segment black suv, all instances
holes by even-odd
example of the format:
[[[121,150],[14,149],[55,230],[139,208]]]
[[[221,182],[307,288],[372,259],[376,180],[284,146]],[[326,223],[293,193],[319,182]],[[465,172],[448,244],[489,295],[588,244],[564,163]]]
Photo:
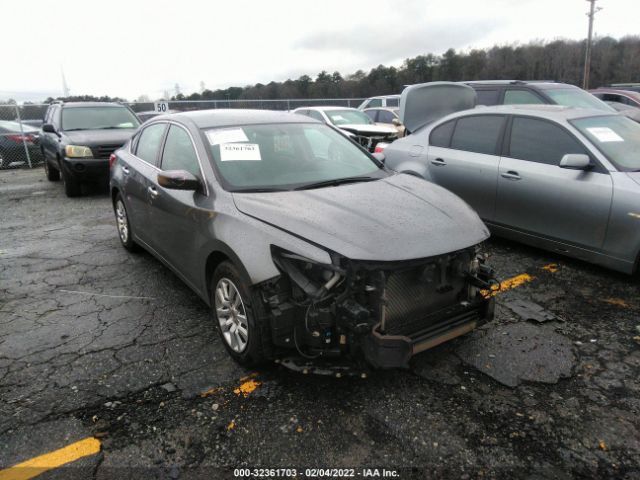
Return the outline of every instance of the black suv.
[[[82,182],[101,181],[107,184],[109,179],[109,156],[130,138],[140,124],[135,114],[126,106],[115,103],[89,102],[74,102],[72,103],[56,103],[49,106],[46,112],[41,130],[40,144],[44,159],[45,172],[49,181],[58,181],[62,175],[66,195],[72,197],[80,195]]]
[[[555,104],[573,107],[597,109],[612,112],[612,108],[591,94],[575,86],[567,84],[547,81],[493,80],[495,81],[477,81],[459,82],[471,86],[477,93],[477,105],[483,105],[487,106],[507,104]]]

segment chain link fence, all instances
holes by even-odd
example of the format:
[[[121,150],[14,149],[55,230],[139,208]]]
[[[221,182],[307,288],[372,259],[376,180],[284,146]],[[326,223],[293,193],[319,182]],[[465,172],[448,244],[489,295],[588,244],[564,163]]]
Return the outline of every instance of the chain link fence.
[[[40,143],[40,130],[48,104],[0,104],[0,170],[21,167],[31,168],[42,165],[43,155]],[[251,100],[217,100],[173,101],[163,102],[170,112],[187,111],[210,109],[259,109],[289,111],[300,107],[317,106],[340,106],[357,108],[365,98],[339,98],[337,99],[297,99],[265,100],[261,99]],[[144,114],[156,112],[159,102],[130,102],[124,104],[140,115],[142,120],[146,119]]]
[[[23,105],[9,104],[0,106],[0,169],[24,167],[32,167],[42,164],[43,157],[40,147],[40,128],[47,106],[43,104],[31,104]]]

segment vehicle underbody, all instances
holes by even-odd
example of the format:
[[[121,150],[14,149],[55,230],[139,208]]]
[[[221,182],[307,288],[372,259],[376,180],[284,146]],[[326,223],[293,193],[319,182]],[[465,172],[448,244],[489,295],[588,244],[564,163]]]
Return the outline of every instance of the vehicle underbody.
[[[485,293],[495,282],[493,270],[485,265],[476,247],[429,258],[396,262],[355,261],[333,254],[331,265],[318,264],[298,255],[272,247],[274,261],[283,275],[256,286],[262,298],[277,354],[295,349],[304,359],[350,359],[367,363],[376,368],[406,367],[413,355],[468,332],[493,318],[494,299]]]

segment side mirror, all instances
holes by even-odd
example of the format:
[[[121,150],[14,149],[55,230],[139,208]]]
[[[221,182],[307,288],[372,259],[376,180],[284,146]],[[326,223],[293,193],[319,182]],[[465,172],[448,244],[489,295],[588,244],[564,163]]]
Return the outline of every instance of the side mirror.
[[[395,118],[392,120],[392,124],[397,127],[403,126],[402,125],[401,121],[397,118]]]
[[[380,162],[380,163],[384,164],[386,159],[385,154],[381,152],[377,152],[372,154],[374,158]]]
[[[588,155],[584,154],[567,154],[562,157],[559,165],[561,169],[562,168],[578,170],[586,170],[592,167],[591,161]]]
[[[169,171],[165,171],[158,173],[157,180],[159,185],[167,189],[195,191],[199,189],[201,182],[196,176],[184,170],[171,170]]]
[[[50,133],[57,133],[53,125],[51,124],[43,124],[42,127],[43,132]]]

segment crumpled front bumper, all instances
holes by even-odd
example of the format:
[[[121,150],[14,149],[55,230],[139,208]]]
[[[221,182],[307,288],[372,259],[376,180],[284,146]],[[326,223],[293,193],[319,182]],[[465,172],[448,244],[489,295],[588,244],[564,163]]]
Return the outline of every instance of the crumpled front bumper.
[[[408,335],[390,335],[380,331],[380,324],[376,325],[370,334],[363,339],[362,349],[366,359],[371,365],[377,368],[408,368],[411,357],[417,354],[467,333],[493,319],[494,315],[495,299],[491,297],[486,299],[480,306],[461,306],[455,310],[449,309],[435,313],[425,320],[425,328]]]

